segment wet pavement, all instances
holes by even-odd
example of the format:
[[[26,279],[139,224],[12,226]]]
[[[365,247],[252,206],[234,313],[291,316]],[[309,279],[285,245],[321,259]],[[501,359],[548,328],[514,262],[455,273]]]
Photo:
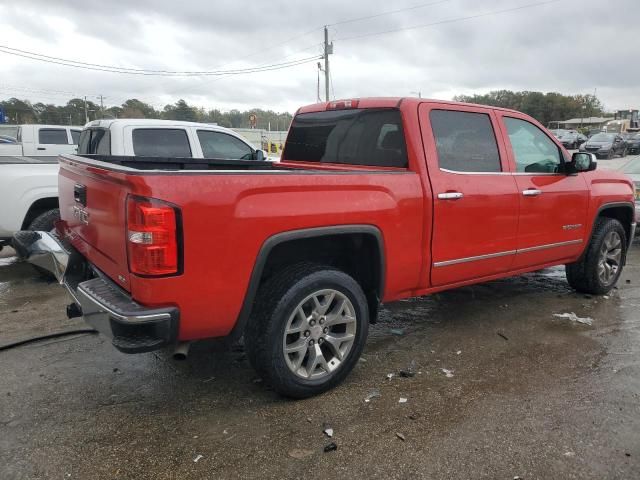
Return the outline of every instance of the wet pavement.
[[[185,362],[174,362],[166,352],[130,356],[117,352],[103,336],[87,335],[58,339],[0,352],[0,479],[37,479],[354,478],[626,479],[640,477],[640,246],[634,246],[617,290],[607,297],[592,297],[574,293],[566,285],[563,267],[388,305],[372,330],[363,358],[343,385],[324,395],[304,401],[283,400],[257,379],[240,349],[229,350],[216,341],[196,344]],[[35,279],[29,266],[0,258],[0,344],[43,333],[85,326],[78,319],[66,320],[64,313],[65,297],[59,286]],[[592,326],[553,316],[571,312],[594,320]],[[408,368],[415,361],[414,377],[390,376]],[[322,432],[326,423],[334,430],[331,440]],[[338,446],[336,451],[323,452],[332,441]]]

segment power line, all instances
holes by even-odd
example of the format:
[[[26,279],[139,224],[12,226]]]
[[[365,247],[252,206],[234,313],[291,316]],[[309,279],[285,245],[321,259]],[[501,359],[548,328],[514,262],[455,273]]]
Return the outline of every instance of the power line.
[[[346,41],[385,34],[394,33],[401,31],[425,28],[438,25],[459,22],[484,17],[521,10],[558,2],[564,0],[546,0],[546,1],[531,3],[515,7],[491,11],[485,13],[447,19],[419,25],[381,31],[362,34],[348,37],[337,38],[333,41]]]
[[[346,20],[340,21],[333,23],[327,24],[327,26],[334,26],[339,25],[372,19],[387,15],[424,8],[429,6],[433,6],[439,4],[450,2],[452,0],[439,0],[437,1],[408,7],[395,10],[382,12],[380,13]]]
[[[255,73],[291,67],[318,60],[318,56],[309,57],[290,61],[246,68],[214,71],[179,71],[132,69],[96,64],[92,64],[43,55],[33,52],[26,51],[0,45],[0,53],[12,55],[42,62],[89,70],[133,75],[152,76],[186,77],[197,76],[211,76],[234,75],[249,73]]]

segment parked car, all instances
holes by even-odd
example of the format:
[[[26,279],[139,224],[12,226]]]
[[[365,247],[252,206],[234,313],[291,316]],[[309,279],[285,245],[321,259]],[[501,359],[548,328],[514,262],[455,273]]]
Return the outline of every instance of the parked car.
[[[580,145],[587,141],[587,137],[580,133],[576,131],[567,131],[557,138],[558,138],[565,148],[570,149],[578,149]]]
[[[96,120],[87,124],[81,134],[78,151],[79,154],[92,154],[122,156],[181,158],[200,158],[254,160],[265,160],[264,152],[254,149],[248,141],[230,129],[214,125],[191,122],[147,119],[119,119],[117,120]]]
[[[0,156],[0,202],[3,206],[0,210],[0,251],[17,231],[30,229],[49,231],[53,230],[54,223],[59,217],[57,192],[58,188],[58,169],[57,157]]]
[[[19,232],[13,242],[21,257],[54,273],[71,294],[70,316],[84,315],[85,320],[110,338],[115,348],[128,353],[145,352],[209,337],[243,337],[251,365],[280,393],[297,398],[318,394],[340,383],[354,367],[365,344],[369,323],[376,321],[379,304],[565,264],[569,284],[580,293],[605,294],[615,286],[625,264],[627,248],[635,230],[633,182],[622,173],[596,170],[595,155],[575,152],[571,157],[557,140],[533,118],[515,111],[478,105],[417,99],[369,98],[315,104],[298,109],[289,131],[281,163],[180,158],[167,168],[156,157],[60,156],[60,218],[56,232]]]
[[[625,141],[627,145],[627,150],[628,154],[635,155],[640,154],[640,132],[630,132],[625,135]]]
[[[605,133],[601,132],[593,136],[580,146],[580,151],[594,154],[599,158],[605,158],[609,159],[614,158],[616,154],[624,158],[627,154],[627,145],[621,135],[613,133]]]
[[[28,124],[18,126],[16,141],[12,143],[0,143],[0,157],[5,156],[18,156],[39,157],[46,156],[54,158],[59,154],[76,152],[78,140],[82,127],[75,126],[43,125]]]

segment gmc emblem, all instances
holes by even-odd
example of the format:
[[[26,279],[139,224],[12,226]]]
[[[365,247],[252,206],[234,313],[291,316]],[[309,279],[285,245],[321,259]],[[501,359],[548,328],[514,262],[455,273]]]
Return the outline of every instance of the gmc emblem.
[[[86,225],[90,224],[89,223],[89,214],[87,211],[80,207],[76,206],[74,206],[72,211],[74,218],[75,218],[80,222]]]

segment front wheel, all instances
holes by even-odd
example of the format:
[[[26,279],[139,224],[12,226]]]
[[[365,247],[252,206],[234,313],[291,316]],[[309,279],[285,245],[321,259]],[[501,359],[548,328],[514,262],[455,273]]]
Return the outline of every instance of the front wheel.
[[[591,240],[582,259],[575,263],[566,265],[567,280],[571,287],[580,292],[592,294],[606,294],[615,286],[621,274],[626,257],[627,243],[626,234],[622,225],[618,220],[604,217],[599,217],[596,222]]]
[[[258,373],[280,394],[295,398],[304,398],[316,395],[334,387],[344,380],[356,364],[366,341],[368,331],[369,315],[366,297],[358,283],[349,275],[333,268],[304,263],[287,268],[276,274],[261,287],[253,309],[254,313],[245,331],[245,343],[249,360]]]

